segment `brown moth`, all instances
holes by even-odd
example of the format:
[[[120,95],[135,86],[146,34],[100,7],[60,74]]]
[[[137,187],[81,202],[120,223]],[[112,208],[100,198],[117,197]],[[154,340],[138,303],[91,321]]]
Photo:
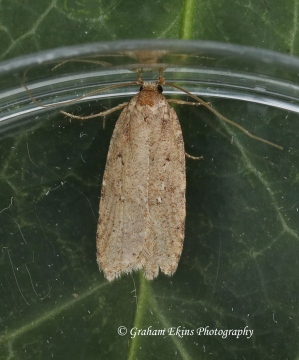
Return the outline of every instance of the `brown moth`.
[[[168,102],[197,106],[202,104],[222,120],[236,127],[250,137],[279,149],[283,147],[249,133],[246,129],[223,116],[207,103],[179,86],[166,82],[161,75],[157,82],[143,82],[139,76],[136,82],[108,86],[106,90],[121,86],[141,84],[140,92],[127,103],[122,104],[101,113],[83,117],[60,111],[65,115],[81,120],[107,115],[117,110],[123,109],[115,127],[110,143],[102,185],[96,243],[97,247],[97,263],[107,279],[111,281],[125,273],[143,269],[147,279],[151,280],[158,276],[160,270],[167,275],[171,275],[176,271],[183,247],[186,211],[185,191],[186,185],[185,156],[198,159],[185,153],[182,132],[177,114]],[[196,101],[167,100],[162,94],[162,84],[169,85],[185,93]],[[56,105],[44,105],[37,101],[24,83],[25,88],[33,102],[42,107],[51,107]],[[100,89],[75,100],[79,100],[105,89]],[[63,104],[73,103],[75,101],[68,101]]]
[[[116,124],[110,144],[102,186],[97,234],[97,263],[107,279],[111,281],[124,273],[129,273],[135,270],[143,269],[147,279],[152,279],[158,276],[159,270],[168,275],[172,275],[176,271],[183,246],[186,210],[185,201],[186,180],[184,143],[178,116],[162,94],[162,87],[156,83],[144,82],[138,94],[133,97],[123,110]]]
[[[161,75],[156,83],[144,82],[139,78],[137,82],[141,83],[140,92],[129,101],[103,113],[109,114],[116,109],[124,108],[117,122],[111,139],[102,186],[97,233],[97,261],[99,269],[103,271],[106,278],[111,281],[118,277],[123,273],[129,273],[133,271],[143,269],[147,279],[151,280],[158,276],[159,270],[167,275],[172,275],[176,271],[183,247],[186,211],[186,202],[185,198],[186,182],[185,155],[194,159],[199,159],[185,153],[182,132],[177,114],[168,102],[173,102],[192,105],[204,105],[226,122],[233,124],[251,137],[280,148],[279,146],[251,134],[244,128],[221,115],[207,103],[186,91],[172,84],[165,82]],[[167,84],[182,90],[199,102],[193,103],[176,100],[167,100],[162,94],[162,84]]]

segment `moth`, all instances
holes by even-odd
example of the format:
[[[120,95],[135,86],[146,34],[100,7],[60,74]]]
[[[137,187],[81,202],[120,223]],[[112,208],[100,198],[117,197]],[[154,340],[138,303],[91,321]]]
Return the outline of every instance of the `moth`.
[[[99,268],[110,282],[124,273],[129,273],[133,271],[143,269],[146,278],[150,280],[158,276],[160,270],[167,275],[171,275],[176,271],[182,251],[184,238],[186,210],[185,192],[186,186],[185,153],[182,132],[177,114],[162,94],[161,78],[158,82],[141,82],[140,91],[129,102],[116,107],[116,109],[123,108],[115,127],[110,143],[102,184],[96,242],[97,248],[97,261]],[[110,109],[107,113],[111,113],[115,109]]]
[[[159,270],[170,277],[177,269],[183,247],[185,229],[186,207],[185,193],[186,189],[185,155],[197,159],[185,153],[182,132],[177,114],[168,102],[191,105],[203,105],[223,120],[235,126],[253,138],[281,149],[281,147],[266,140],[251,134],[244,128],[221,115],[207,103],[194,95],[176,85],[165,82],[161,75],[157,82],[143,82],[139,76],[136,83],[141,85],[139,93],[133,97],[130,101],[98,114],[82,117],[73,115],[61,110],[61,113],[76,119],[83,120],[99,116],[105,116],[117,110],[122,109],[111,139],[103,178],[100,202],[96,241],[98,266],[110,282],[124,273],[130,273],[137,270],[143,270],[146,278],[151,280],[158,276]],[[197,102],[189,102],[177,100],[167,100],[162,93],[162,84],[173,86],[187,94]]]
[[[178,117],[163,95],[161,85],[154,83],[144,82],[138,94],[133,97],[123,110],[117,122],[111,139],[102,186],[97,234],[97,262],[108,280],[112,280],[118,277],[123,273],[129,273],[143,268],[146,278],[150,280],[158,276],[160,270],[167,275],[171,275],[176,271],[183,247],[186,211],[185,196],[186,180],[184,142]]]

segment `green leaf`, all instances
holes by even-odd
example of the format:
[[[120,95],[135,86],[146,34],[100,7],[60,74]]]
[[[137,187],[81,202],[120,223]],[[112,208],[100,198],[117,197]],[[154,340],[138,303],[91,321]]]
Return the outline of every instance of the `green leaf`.
[[[107,118],[105,131],[97,119],[82,122],[67,119],[53,111],[3,133],[1,143],[1,230],[2,248],[0,281],[2,294],[1,317],[0,358],[58,358],[103,358],[153,359],[157,357],[191,359],[199,357],[204,358],[229,359],[242,357],[272,359],[271,347],[278,358],[292,357],[297,348],[294,334],[298,317],[298,169],[298,151],[294,133],[299,133],[299,125],[294,114],[289,114],[288,123],[292,124],[292,132],[283,120],[286,112],[269,107],[236,101],[213,99],[213,106],[231,118],[243,112],[243,125],[250,131],[269,140],[274,140],[286,149],[281,151],[251,139],[234,128],[225,126],[206,110],[195,107],[176,107],[183,129],[186,151],[195,156],[204,155],[204,160],[198,161],[187,159],[187,208],[186,233],[183,252],[177,272],[171,278],[161,275],[151,283],[136,273],[108,284],[98,270],[95,258],[95,243],[98,206],[102,176],[111,135],[118,115],[114,113]],[[207,327],[211,330],[254,330],[252,337],[229,335],[196,335],[196,330]],[[135,329],[165,331],[165,335],[137,335],[132,339]],[[89,103],[81,108],[82,114],[100,110],[97,104]],[[113,107],[119,100],[105,103],[103,99],[100,105],[102,109]],[[193,334],[180,333],[166,336],[168,331],[177,331],[178,327]],[[119,326],[127,327],[128,334],[121,336],[117,333]],[[249,123],[251,118],[258,118],[259,122]]]
[[[256,0],[245,2],[211,0],[207,1],[191,0],[155,0],[138,2],[130,0],[94,1],[53,0],[49,1],[15,1],[3,0],[1,4],[0,21],[1,25],[0,29],[1,41],[0,48],[1,60],[42,50],[64,46],[111,40],[134,39],[178,38],[219,41],[264,48],[292,54],[298,54],[298,1],[273,2]]]
[[[258,142],[219,121],[208,110],[200,108],[175,105],[183,130],[186,151],[193,156],[205,156],[200,162],[187,159],[187,212],[184,248],[177,272],[171,278],[161,275],[150,283],[139,272],[108,283],[98,269],[95,259],[95,244],[98,208],[102,178],[110,139],[118,114],[107,117],[105,130],[97,119],[81,122],[67,119],[55,109],[26,118],[19,126],[2,127],[0,142],[0,235],[2,247],[0,262],[0,359],[288,359],[295,359],[297,355],[299,242],[298,140],[299,124],[296,114],[269,106],[232,100],[213,99],[212,106],[230,119],[235,119],[249,131],[284,147],[283,152]],[[247,3],[215,0],[201,1],[156,0],[147,2],[125,1],[6,1],[1,1],[1,37],[0,52],[2,60],[42,50],[89,42],[135,38],[173,38],[214,40],[266,48],[298,55],[297,25],[298,2],[271,2],[255,0]],[[114,107],[120,99],[86,103],[73,108],[74,112],[87,114]]]

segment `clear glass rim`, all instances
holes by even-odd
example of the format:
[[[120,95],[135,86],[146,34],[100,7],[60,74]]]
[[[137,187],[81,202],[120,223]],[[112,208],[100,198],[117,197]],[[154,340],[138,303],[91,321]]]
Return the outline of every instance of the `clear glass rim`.
[[[128,40],[104,42],[92,43],[80,45],[57,48],[26,55],[1,62],[0,65],[0,76],[12,71],[26,67],[41,64],[52,61],[61,60],[83,56],[99,54],[109,54],[118,52],[144,50],[164,50],[184,52],[186,54],[206,52],[213,54],[220,54],[228,56],[237,55],[245,59],[254,60],[261,63],[281,65],[294,69],[299,69],[299,57],[289,55],[263,49],[226,43],[207,41],[196,41],[164,39],[162,40]]]
[[[146,63],[145,66],[151,69],[158,68],[167,71],[167,82],[175,83],[189,92],[199,96],[235,99],[268,105],[299,113],[299,58],[267,50],[230,44],[205,41],[161,40],[127,40],[121,41],[101,42],[48,50],[13,59],[0,63],[0,75],[3,80],[3,89],[0,103],[1,123],[5,122],[31,112],[43,112],[50,107],[38,107],[32,101],[21,84],[28,69],[42,65],[35,78],[31,78],[30,89],[34,91],[33,96],[37,96],[41,103],[63,106],[65,101],[73,100],[84,95],[84,101],[92,100],[85,95],[96,89],[100,89],[99,84],[106,86],[121,82],[125,85],[118,91],[99,92],[97,98],[104,98],[114,96],[126,96],[132,93],[131,86],[125,87],[127,81],[136,83],[136,69],[142,67],[137,57],[143,52],[157,59]],[[53,77],[42,71],[44,65],[46,70],[51,69],[50,65],[67,60],[74,60],[78,64],[77,59],[95,55],[102,56],[109,61],[115,55],[114,59],[119,59],[105,67],[90,70],[87,77],[84,69],[74,67],[64,70]],[[166,89],[165,93],[173,93],[173,89]],[[181,59],[175,56],[182,55]]]

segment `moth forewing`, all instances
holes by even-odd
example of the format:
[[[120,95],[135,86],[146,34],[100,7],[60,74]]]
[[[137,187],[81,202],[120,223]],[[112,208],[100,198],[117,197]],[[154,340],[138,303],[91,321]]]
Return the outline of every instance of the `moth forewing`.
[[[112,280],[124,273],[128,273],[134,270],[143,269],[147,279],[154,279],[158,274],[160,268],[163,273],[170,275],[174,273],[177,267],[183,247],[185,218],[186,214],[185,203],[186,178],[185,171],[185,154],[182,133],[178,118],[175,112],[161,93],[159,85],[151,83],[144,83],[138,95],[134,96],[122,112],[116,124],[110,144],[103,181],[97,232],[97,260],[99,267],[104,273],[107,280]]]

